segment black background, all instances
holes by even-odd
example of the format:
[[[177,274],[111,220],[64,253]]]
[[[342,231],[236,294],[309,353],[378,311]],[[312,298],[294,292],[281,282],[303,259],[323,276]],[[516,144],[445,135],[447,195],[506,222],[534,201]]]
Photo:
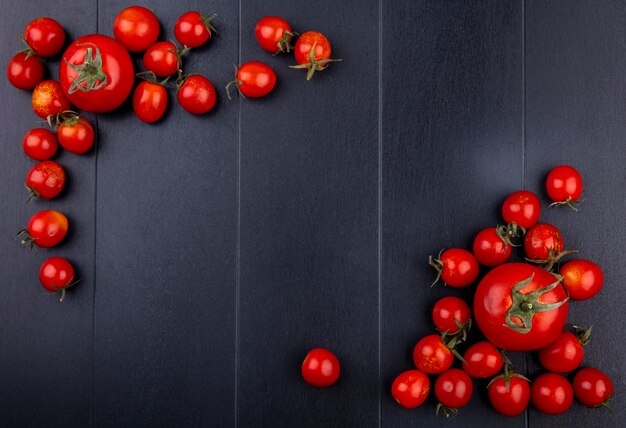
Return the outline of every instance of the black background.
[[[82,157],[62,152],[56,159],[68,170],[69,182],[61,198],[25,204],[24,176],[33,163],[20,151],[22,134],[41,123],[30,109],[30,96],[0,79],[2,125],[0,255],[2,294],[0,301],[0,416],[2,426],[416,426],[439,426],[433,398],[416,410],[401,409],[388,394],[393,377],[412,366],[410,351],[419,338],[433,330],[429,317],[433,302],[445,295],[471,296],[471,291],[428,287],[434,276],[425,260],[443,247],[469,246],[476,231],[499,222],[499,207],[506,194],[525,187],[538,193],[548,208],[543,182],[552,165],[574,164],[584,176],[586,200],[579,214],[566,209],[545,209],[543,219],[563,229],[567,246],[602,265],[606,276],[605,288],[595,299],[570,304],[570,321],[595,328],[583,365],[602,368],[615,382],[614,412],[588,410],[576,402],[567,414],[551,418],[531,409],[518,418],[503,418],[489,407],[484,382],[475,382],[475,397],[449,426],[620,426],[625,414],[623,336],[626,153],[625,8],[622,1],[412,1],[224,1],[143,1],[162,21],[162,39],[173,38],[172,26],[183,11],[199,9],[218,13],[219,36],[185,59],[186,71],[206,74],[220,90],[217,108],[205,117],[190,116],[173,101],[164,121],[152,127],[138,122],[128,104],[117,113],[89,117],[98,127],[97,149]],[[52,16],[62,23],[71,38],[95,32],[111,35],[113,19],[128,1],[2,1],[1,60],[4,65],[21,46],[16,37],[35,16]],[[330,36],[335,56],[344,59],[307,82],[303,72],[286,68],[294,58],[269,55],[258,47],[252,31],[257,20],[272,13],[286,17],[297,31],[317,29]],[[30,254],[13,236],[37,210],[55,208],[69,215],[71,232],[62,246]],[[227,99],[221,89],[233,76],[233,63],[262,59],[274,68],[280,80],[273,94],[261,100]],[[40,262],[54,254],[72,259],[82,280],[62,304],[40,291],[37,274]],[[312,389],[301,380],[298,368],[308,349],[319,345],[334,350],[343,364],[340,382],[328,389]],[[514,354],[516,367],[534,377],[540,370],[533,356]],[[48,64],[53,77],[57,75],[58,58]]]

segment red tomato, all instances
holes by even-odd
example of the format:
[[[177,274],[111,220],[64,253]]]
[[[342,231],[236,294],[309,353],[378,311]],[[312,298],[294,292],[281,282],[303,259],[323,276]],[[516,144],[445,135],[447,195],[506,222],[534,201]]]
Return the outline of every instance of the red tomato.
[[[576,169],[570,166],[561,165],[552,169],[548,175],[546,182],[546,188],[548,195],[555,203],[551,205],[568,205],[576,211],[575,203],[580,197],[583,190],[583,184],[582,177]]]
[[[529,229],[537,223],[540,217],[541,211],[541,206],[539,198],[532,192],[524,190],[520,191],[516,191],[507,197],[502,206],[502,215],[504,220],[510,224],[514,223],[526,229]]]
[[[471,322],[471,315],[470,308],[464,300],[456,297],[449,296],[443,298],[436,302],[432,312],[432,316],[435,327],[441,332],[445,332],[449,334],[453,334],[460,331],[459,325],[464,326]]]
[[[174,32],[176,38],[181,44],[190,48],[195,48],[200,46],[207,42],[211,37],[213,32],[217,32],[210,21],[214,20],[217,16],[217,13],[211,16],[195,11],[189,11],[180,16],[175,25]]]
[[[60,291],[61,295],[60,300],[63,301],[66,289],[73,285],[75,273],[73,266],[67,259],[60,257],[52,257],[45,260],[40,267],[39,277],[42,287],[51,292],[55,293]]]
[[[235,80],[231,81],[226,87],[228,96],[230,100],[229,87],[234,83],[237,87],[239,93],[245,97],[254,98],[262,97],[271,92],[275,85],[277,80],[276,75],[272,68],[261,62],[248,62],[241,65],[236,71]]]
[[[340,373],[340,365],[336,356],[330,351],[324,348],[315,348],[308,353],[302,365],[301,372],[304,379],[308,384],[317,387],[327,387],[333,384],[338,380]]]
[[[46,18],[38,18],[32,21],[26,26],[24,34],[24,39],[33,52],[39,56],[45,58],[53,56],[61,50],[65,41],[65,32],[62,26],[54,19],[45,17]]]
[[[558,374],[552,373],[545,373],[536,378],[532,384],[531,391],[531,397],[533,404],[540,412],[551,415],[558,415],[567,411],[573,403],[573,390],[572,386],[566,378]]]
[[[23,138],[22,142],[22,146],[25,154],[32,159],[37,160],[47,160],[54,156],[58,148],[58,142],[55,134],[50,130],[43,128],[34,128],[27,132]]]
[[[420,340],[416,345],[413,352],[413,360],[417,368],[422,371],[429,374],[436,374],[441,373],[450,368],[453,362],[454,358],[452,351],[443,341],[439,335],[428,335]]]
[[[95,138],[95,132],[90,122],[82,117],[76,116],[65,119],[57,126],[57,134],[58,140],[62,147],[69,152],[76,154],[82,154],[90,150],[94,144]]]
[[[108,112],[120,106],[128,97],[134,84],[134,67],[129,54],[123,46],[114,39],[103,35],[94,34],[81,37],[68,46],[63,56],[60,67],[60,82],[70,101],[83,110],[97,113]]]
[[[143,81],[136,87],[133,97],[133,108],[136,115],[139,119],[146,123],[152,123],[158,121],[164,114],[168,104],[168,93],[164,86],[158,83],[147,81]]]
[[[141,6],[131,6],[121,11],[117,16],[114,22],[113,29],[115,38],[127,49],[132,52],[140,52],[145,50],[156,42],[160,33],[160,24],[155,14],[150,10]]]
[[[200,75],[189,75],[178,88],[177,97],[179,103],[187,112],[198,115],[206,113],[211,110],[215,106],[217,94],[213,85],[208,79]]]
[[[415,408],[424,403],[428,396],[430,391],[430,381],[427,375],[418,370],[408,370],[397,376],[392,385],[391,389],[391,393],[395,401],[401,406],[405,408]]]
[[[535,260],[547,260],[551,257],[562,252],[564,248],[562,233],[557,228],[550,224],[542,223],[544,224],[538,224],[530,229],[526,234],[524,240],[524,248],[527,258]]]
[[[255,28],[255,36],[260,46],[265,50],[274,54],[281,52],[285,52],[289,53],[292,48],[291,41],[294,36],[292,28],[283,18],[275,16],[266,16],[258,21]]]
[[[575,376],[573,382],[573,387],[576,398],[584,405],[588,407],[608,407],[609,400],[613,397],[614,388],[612,382],[608,376],[600,370],[593,368],[582,368]]]
[[[438,413],[441,409],[441,405],[445,408],[444,411],[455,410],[468,404],[471,399],[473,391],[473,386],[472,381],[468,374],[459,369],[454,368],[446,371],[439,375],[435,383],[434,393],[440,404],[437,408]]]
[[[568,299],[565,289],[555,277],[544,270],[531,265],[519,263],[508,263],[497,267],[486,274],[477,287],[474,302],[474,317],[480,330],[489,341],[499,348],[514,351],[527,351],[539,349],[554,341],[562,331],[566,321],[568,310]]]
[[[176,73],[180,67],[180,59],[178,51],[175,45],[170,42],[157,42],[146,50],[143,59],[143,63],[146,70],[151,71],[158,77],[167,77]]]
[[[531,391],[528,381],[523,376],[513,373],[510,378],[508,388],[504,376],[498,376],[491,381],[488,386],[488,393],[490,401],[494,408],[501,414],[505,416],[517,416],[523,413],[526,409],[530,401]]]
[[[441,278],[445,284],[456,288],[465,287],[471,284],[477,279],[479,272],[479,268],[478,263],[473,255],[469,251],[459,248],[452,248],[441,252],[438,259],[433,259],[433,256],[429,257],[429,264],[437,270],[438,274],[436,279],[433,285]]]
[[[9,62],[7,68],[7,76],[10,83],[16,88],[24,90],[32,90],[37,84],[43,80],[44,70],[42,62],[36,56],[23,52],[18,52]]]
[[[30,194],[29,200],[33,198],[51,199],[59,195],[63,188],[65,183],[65,172],[62,166],[56,162],[47,160],[38,163],[31,168],[26,177],[26,187]]]
[[[329,62],[342,61],[339,59],[331,59],[331,46],[329,41],[322,33],[315,31],[307,31],[298,38],[295,45],[294,52],[295,59],[298,65],[289,67],[294,68],[307,69],[307,80],[310,80],[315,72],[324,70],[328,66]]]
[[[507,261],[511,255],[512,249],[512,245],[506,236],[502,236],[499,232],[497,228],[486,228],[479,232],[476,236],[473,243],[473,253],[479,263],[483,265],[491,267],[499,265]]]
[[[51,116],[55,116],[62,112],[71,109],[71,104],[69,100],[66,96],[59,82],[51,80],[45,80],[38,84],[33,91],[32,96],[32,107],[34,112],[41,118],[46,119]]]
[[[583,345],[587,343],[589,339],[588,334],[581,339],[571,332],[563,331],[554,341],[545,347],[539,350],[539,359],[542,366],[550,371],[558,373],[565,373],[570,372],[579,367],[583,360],[584,356]]]
[[[21,241],[23,245],[30,244],[31,248],[34,244],[40,247],[48,248],[56,246],[65,238],[68,227],[68,220],[66,216],[58,211],[50,210],[44,210],[33,215],[29,221],[27,229],[21,230],[18,235],[26,234],[27,236]]]
[[[588,260],[577,259],[568,262],[561,266],[559,273],[563,278],[562,282],[568,292],[570,298],[576,300],[585,300],[594,296],[602,289],[604,281],[604,276],[600,267],[594,263]]]
[[[502,355],[494,345],[487,341],[481,341],[474,344],[468,348],[463,357],[465,361],[462,366],[465,371],[471,376],[475,378],[485,378],[494,376],[502,369],[504,362]]]

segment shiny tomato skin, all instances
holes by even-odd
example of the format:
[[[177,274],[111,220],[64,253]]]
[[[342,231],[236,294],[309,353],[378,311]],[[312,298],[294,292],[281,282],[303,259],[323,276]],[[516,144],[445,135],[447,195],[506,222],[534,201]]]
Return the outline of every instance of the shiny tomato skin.
[[[434,392],[439,402],[446,407],[452,409],[458,409],[468,404],[471,399],[473,391],[473,384],[471,379],[467,373],[460,369],[452,368],[439,375],[435,383]]]
[[[430,391],[430,381],[427,375],[418,370],[408,370],[397,376],[392,385],[391,390],[392,398],[401,406],[409,409],[418,407],[424,403],[428,396]]]
[[[301,369],[302,376],[307,383],[316,387],[327,387],[332,385],[338,380],[340,373],[340,365],[338,359],[330,350],[323,348],[315,348],[308,353],[303,362]]]
[[[537,377],[533,382],[531,388],[531,399],[536,409],[541,412],[550,415],[558,415],[567,411],[573,403],[574,394],[572,386],[566,378],[558,374],[552,373],[546,373]]]
[[[257,98],[262,97],[271,92],[275,85],[277,80],[276,75],[272,68],[261,62],[254,61],[242,64],[238,69],[236,75],[238,89],[245,97],[252,98]]]
[[[274,54],[286,50],[286,46],[281,49],[281,42],[285,41],[283,45],[288,45],[293,37],[289,33],[293,34],[293,30],[287,21],[280,17],[276,16],[266,16],[258,21],[255,28],[255,36],[257,41],[262,48],[267,51]]]
[[[446,285],[457,288],[465,287],[470,285],[477,279],[479,272],[479,266],[473,254],[466,250],[459,248],[452,248],[442,252],[440,259],[443,265],[441,274],[441,278]]]
[[[435,327],[441,332],[446,332],[450,334],[454,334],[460,330],[455,320],[463,325],[471,319],[471,312],[469,307],[465,301],[457,297],[449,296],[443,298],[436,302],[433,308],[432,316]]]
[[[38,163],[30,169],[26,177],[26,186],[33,195],[41,199],[50,199],[54,198],[60,194],[64,186],[66,177],[65,172],[62,166],[54,161],[47,160]]]
[[[68,218],[63,214],[54,210],[44,210],[33,215],[29,221],[27,230],[30,237],[34,240],[34,244],[40,247],[47,248],[53,247],[57,245],[65,238],[68,228]]]
[[[561,253],[564,249],[564,244],[562,234],[557,228],[550,224],[544,223],[540,223],[528,230],[524,238],[524,248],[527,258],[533,260],[546,260],[550,258],[551,251],[555,254]]]
[[[71,153],[78,154],[83,154],[90,150],[93,146],[95,141],[95,132],[91,123],[86,119],[80,117],[77,122],[73,122],[66,120],[61,123],[57,128],[57,137],[60,144],[64,149]]]
[[[512,250],[512,246],[505,243],[498,234],[496,228],[486,228],[479,232],[476,236],[473,243],[473,253],[477,261],[482,265],[491,267],[499,265],[506,262],[510,257]]]
[[[42,62],[34,55],[28,56],[27,53],[19,52],[9,61],[7,68],[7,78],[12,85],[18,89],[27,90],[31,90],[39,83],[43,80],[44,70]]]
[[[26,27],[24,33],[24,39],[31,49],[39,56],[45,58],[56,55],[61,49],[65,42],[65,32],[62,26],[55,20],[51,18],[46,17],[42,18],[38,18],[30,22]]]
[[[509,381],[509,388],[507,388],[503,377],[496,378],[488,387],[488,393],[491,404],[499,413],[505,416],[517,416],[523,413],[526,409],[530,401],[531,393],[531,389],[528,381],[513,374]]]
[[[328,38],[321,33],[316,31],[307,31],[299,36],[296,42],[294,50],[294,54],[297,64],[305,64],[310,63],[310,52],[315,44],[314,56],[316,61],[327,59],[331,57],[332,50]]]
[[[450,368],[453,362],[454,358],[453,354],[449,348],[445,345],[439,335],[428,335],[421,339],[416,345],[413,352],[413,360],[417,368],[427,374],[439,374]]]
[[[502,218],[509,224],[514,223],[526,229],[529,229],[537,223],[540,217],[541,211],[541,204],[537,195],[529,191],[524,190],[520,191],[517,191],[509,195],[505,200],[502,206]]]
[[[73,283],[75,274],[75,271],[72,265],[67,259],[60,257],[52,257],[45,260],[42,264],[39,271],[39,277],[42,287],[48,291],[52,292],[56,292],[60,289],[65,288]]]
[[[195,48],[203,45],[210,39],[212,35],[210,23],[211,18],[204,15],[196,11],[189,11],[180,16],[175,25],[174,32],[176,39],[183,45],[191,48]]]
[[[580,173],[573,167],[565,165],[561,165],[552,169],[548,175],[546,182],[546,188],[549,198],[555,202],[563,202],[570,201],[574,202],[578,200],[582,194],[583,188],[583,182]]]
[[[502,369],[504,362],[502,355],[494,345],[487,341],[481,341],[474,344],[467,349],[463,357],[465,361],[462,365],[462,367],[472,378],[486,378],[495,376]]]
[[[601,268],[596,264],[590,261],[581,259],[576,259],[563,264],[558,273],[563,276],[563,284],[567,290],[570,298],[574,300],[585,300],[594,296],[602,289],[604,282],[604,276]]]
[[[37,85],[33,91],[32,96],[32,107],[34,112],[42,119],[46,119],[50,116],[54,116],[64,111],[71,109],[71,105],[70,101],[65,94],[59,82],[52,80],[44,80]]]
[[[217,94],[213,85],[208,79],[200,75],[190,75],[178,89],[177,96],[179,103],[184,109],[190,113],[198,115],[206,113],[213,109],[216,103]]]
[[[159,120],[165,113],[168,103],[168,93],[164,86],[154,82],[143,81],[136,87],[133,97],[133,108],[136,115],[139,119],[146,123],[153,123]]]
[[[116,17],[113,27],[115,38],[127,49],[132,52],[141,52],[147,49],[157,41],[160,33],[160,24],[155,14],[150,10],[141,6],[130,6],[121,11]]]
[[[176,73],[179,68],[179,58],[176,53],[177,49],[173,43],[165,41],[166,42],[158,42],[148,48],[144,54],[143,59],[144,69],[154,72],[157,77],[167,77]]]
[[[584,405],[588,407],[597,407],[606,404],[612,398],[614,391],[613,384],[611,380],[606,374],[599,370],[594,368],[582,368],[575,376],[573,380],[573,387],[576,398]]]
[[[559,373],[567,373],[572,371],[579,367],[583,360],[584,356],[584,352],[583,347],[578,338],[572,333],[564,330],[554,341],[545,347],[539,350],[539,361],[544,368],[552,372]]]
[[[58,148],[58,142],[55,134],[50,130],[43,128],[35,128],[28,131],[24,136],[22,142],[23,152],[32,159],[40,161],[50,159],[55,155]]]

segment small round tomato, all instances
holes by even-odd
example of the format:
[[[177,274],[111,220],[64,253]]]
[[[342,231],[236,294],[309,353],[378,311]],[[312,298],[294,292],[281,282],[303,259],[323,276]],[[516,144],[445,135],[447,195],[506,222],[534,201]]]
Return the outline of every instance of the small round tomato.
[[[127,49],[132,52],[139,52],[144,51],[156,42],[160,33],[160,24],[155,14],[150,10],[141,6],[130,6],[120,12],[117,16],[114,22],[113,29],[115,38]]]
[[[30,55],[25,52],[18,52],[9,62],[7,68],[7,76],[10,83],[16,88],[24,90],[30,90],[43,80],[44,70],[42,62],[34,55]]]
[[[505,416],[518,416],[526,410],[530,401],[531,389],[528,380],[517,373],[513,373],[509,379],[508,388],[504,376],[498,376],[491,381],[488,386],[488,393],[491,404],[499,413]]]
[[[55,293],[60,291],[61,295],[60,300],[63,301],[66,289],[73,285],[75,273],[73,266],[67,259],[60,257],[52,257],[45,260],[42,264],[39,271],[39,279],[42,287],[48,291]]]
[[[450,368],[454,360],[454,356],[451,350],[443,341],[440,335],[428,335],[421,339],[416,345],[413,352],[413,360],[417,368],[422,371],[429,374],[436,374],[441,373]]]
[[[24,33],[24,39],[32,51],[39,56],[45,58],[53,56],[59,52],[65,42],[65,32],[62,26],[55,20],[51,18],[43,17],[45,18],[38,18],[30,22],[26,27]]]
[[[433,259],[433,256],[429,257],[429,264],[437,270],[438,274],[433,285],[441,278],[446,285],[457,288],[469,286],[477,279],[479,272],[479,266],[473,254],[466,250],[459,248],[452,248],[441,252],[438,259]]]
[[[339,59],[331,59],[331,46],[328,38],[321,33],[316,31],[307,31],[298,37],[294,49],[294,54],[297,65],[289,67],[294,68],[307,69],[307,80],[311,79],[315,71],[321,71],[327,68],[328,64],[335,61],[342,61]]]
[[[537,377],[532,384],[531,391],[531,398],[534,406],[541,412],[550,415],[558,415],[567,411],[573,403],[573,390],[572,386],[566,378],[558,374],[552,373],[546,373]]]
[[[584,405],[588,407],[608,407],[609,400],[613,397],[614,388],[611,380],[606,374],[599,370],[594,368],[582,368],[575,376],[573,380],[573,387],[576,398]]]
[[[576,300],[585,300],[594,296],[602,289],[604,281],[604,276],[601,268],[591,261],[580,259],[576,259],[568,262],[561,266],[559,273],[563,278],[562,282],[568,292],[570,298]]]
[[[255,36],[260,46],[265,50],[274,54],[281,52],[285,52],[289,53],[293,47],[291,45],[291,41],[294,36],[293,30],[286,20],[280,17],[274,16],[266,16],[258,21],[255,28]]]
[[[430,381],[427,375],[418,370],[408,370],[397,376],[392,385],[391,389],[391,393],[395,401],[401,406],[405,408],[415,408],[424,403],[428,396],[430,391]]]
[[[34,112],[43,119],[48,119],[49,116],[55,116],[62,112],[71,109],[71,104],[58,81],[50,80],[46,80],[39,83],[34,89],[32,95],[32,107]]]
[[[215,14],[211,16],[195,11],[191,11],[185,13],[179,17],[175,25],[174,32],[176,38],[181,44],[190,48],[195,48],[200,46],[207,42],[211,37],[213,32],[217,32],[211,22],[218,16]]]
[[[261,62],[254,61],[245,63],[236,69],[236,74],[235,79],[226,86],[228,96],[230,100],[230,94],[228,91],[231,85],[235,84],[240,94],[249,98],[257,98],[262,97],[271,92],[275,85],[277,80],[276,75],[272,68]]]
[[[24,135],[22,142],[23,152],[29,157],[34,160],[47,160],[54,156],[58,148],[58,142],[55,134],[50,130],[43,128],[33,128]]]
[[[37,163],[31,168],[26,177],[26,187],[30,194],[28,200],[34,198],[51,199],[59,195],[63,188],[65,183],[65,172],[62,166],[56,162],[48,160]]]
[[[323,348],[315,348],[309,352],[303,362],[301,369],[302,376],[307,383],[316,387],[327,387],[333,384],[338,380],[340,373],[340,365],[336,356],[330,350]]]
[[[545,265],[545,269],[550,271],[555,263],[557,263],[563,256],[577,252],[570,250],[564,251],[564,243],[562,234],[557,228],[550,224],[540,223],[528,230],[524,238],[524,249],[528,260],[534,263]]]
[[[499,232],[497,228],[486,228],[479,232],[476,236],[473,243],[473,252],[476,259],[482,265],[491,267],[499,265],[506,262],[510,257],[512,250],[512,245],[506,236],[502,236]]]
[[[568,205],[576,211],[574,204],[581,196],[583,189],[583,184],[582,177],[576,169],[570,166],[565,165],[561,165],[552,169],[548,175],[546,182],[546,188],[548,195],[555,203],[551,205]]]
[[[158,121],[164,114],[168,104],[168,94],[166,88],[162,85],[158,83],[147,81],[143,81],[136,87],[133,97],[133,108],[136,115],[139,119],[146,123],[152,123]]]
[[[473,391],[473,386],[472,381],[468,374],[462,370],[454,368],[446,371],[439,375],[435,383],[434,392],[439,403],[437,411],[440,411],[442,405],[446,410],[456,410],[468,404],[471,399]]]
[[[539,198],[532,192],[524,190],[514,192],[506,198],[502,206],[502,215],[504,220],[510,224],[514,223],[526,229],[529,229],[537,223],[540,217],[541,211],[541,206]]]
[[[200,75],[190,75],[184,79],[183,83],[178,87],[177,98],[179,103],[187,112],[198,115],[206,113],[214,108],[216,101],[217,95],[213,85],[208,79]]]
[[[173,43],[165,41],[167,42],[158,42],[147,49],[143,57],[143,63],[146,70],[151,71],[158,77],[167,77],[176,73],[180,67],[180,58],[176,47]]]
[[[504,362],[502,355],[496,347],[491,343],[487,341],[481,341],[474,344],[467,349],[463,357],[465,361],[462,366],[465,371],[471,376],[475,378],[485,378],[494,376],[502,369]]]
[[[33,215],[29,221],[27,229],[21,230],[18,235],[26,234],[26,237],[20,242],[24,245],[30,243],[31,249],[34,244],[40,247],[48,248],[56,246],[65,238],[68,228],[68,218],[63,214],[54,210],[44,210]]]
[[[93,147],[95,139],[95,132],[92,125],[87,119],[77,116],[67,118],[58,125],[57,132],[58,141],[64,149],[71,153],[78,154],[83,154]]]
[[[565,373],[570,372],[579,367],[583,360],[584,356],[583,346],[589,339],[588,335],[582,340],[574,334],[568,331],[563,331],[555,340],[545,347],[539,350],[539,359],[542,366],[547,370],[558,373]]]
[[[469,307],[465,301],[457,297],[449,296],[443,298],[436,302],[433,308],[432,316],[435,327],[441,332],[445,332],[449,334],[453,334],[458,332],[471,321],[471,313]]]

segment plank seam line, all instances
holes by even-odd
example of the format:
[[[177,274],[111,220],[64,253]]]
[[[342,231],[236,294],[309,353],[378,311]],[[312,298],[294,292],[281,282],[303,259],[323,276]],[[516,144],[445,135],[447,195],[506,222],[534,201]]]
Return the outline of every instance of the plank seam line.
[[[526,163],[526,0],[522,0],[522,56],[523,54],[522,63],[522,137],[521,141],[522,149],[522,189],[526,189],[526,169],[525,171]],[[529,409],[527,408],[524,413],[524,424],[526,428],[530,427]],[[525,376],[528,376],[528,371],[529,367],[528,360],[528,356],[524,355],[523,367]]]
[[[95,401],[95,378],[96,356],[96,295],[97,255],[97,210],[98,170],[99,123],[99,115],[95,114],[96,134],[96,139],[94,159],[94,216],[93,249],[93,270],[92,313],[92,362],[91,385],[90,420],[90,427],[94,427]],[[100,11],[99,4],[99,0],[96,0],[96,34],[99,33],[99,16]]]
[[[235,427],[238,427],[238,393],[239,359],[239,323],[240,301],[240,283],[241,271],[240,267],[241,259],[241,101],[242,97],[238,97],[237,112],[237,188],[236,192],[237,196],[237,218],[236,241],[235,270],[236,268],[235,285],[235,359],[234,376],[235,380],[234,391],[234,417]],[[238,63],[241,64],[242,52],[241,45],[242,23],[242,1],[239,0],[238,5],[239,22],[238,23]]]
[[[383,184],[383,149],[382,141],[383,137],[382,130],[383,117],[382,113],[383,103],[382,83],[383,61],[383,47],[382,43],[383,37],[383,0],[379,0],[379,16],[378,23],[379,27],[378,42],[379,46],[378,51],[378,151],[378,196],[377,194],[378,212],[378,246],[377,250],[378,274],[377,288],[378,296],[378,426],[382,428],[382,242],[383,238],[382,231],[382,218],[383,212],[382,208],[383,198],[382,188]]]

